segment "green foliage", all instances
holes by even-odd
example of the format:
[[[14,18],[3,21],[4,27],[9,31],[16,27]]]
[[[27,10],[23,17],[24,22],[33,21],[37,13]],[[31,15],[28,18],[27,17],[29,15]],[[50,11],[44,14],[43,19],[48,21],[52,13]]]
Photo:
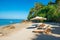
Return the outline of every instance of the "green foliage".
[[[37,3],[36,2],[35,7],[30,10],[28,17],[29,21],[32,17],[33,18],[37,16],[43,17],[47,18],[47,22],[48,21],[60,22],[60,14],[58,4],[56,3],[52,4],[51,1],[48,5],[44,6],[43,4]]]

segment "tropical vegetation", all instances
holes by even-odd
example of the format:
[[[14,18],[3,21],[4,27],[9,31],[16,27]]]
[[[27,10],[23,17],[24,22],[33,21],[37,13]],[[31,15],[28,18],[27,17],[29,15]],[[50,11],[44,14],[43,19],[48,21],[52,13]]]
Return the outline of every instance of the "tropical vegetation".
[[[44,17],[48,19],[45,21],[52,22],[60,22],[60,0],[56,0],[55,2],[50,1],[48,4],[49,5],[44,5],[40,3],[35,3],[34,7],[30,9],[30,11],[28,17],[27,17],[29,21],[31,18],[37,17],[35,16]]]

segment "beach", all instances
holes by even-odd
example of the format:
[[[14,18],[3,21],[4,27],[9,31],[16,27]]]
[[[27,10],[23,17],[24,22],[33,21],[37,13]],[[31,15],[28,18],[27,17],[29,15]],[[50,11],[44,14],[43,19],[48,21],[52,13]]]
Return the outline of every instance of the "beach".
[[[21,29],[26,27],[32,23],[27,24],[29,23],[17,23],[15,24],[8,25],[2,26],[0,28],[0,32],[4,34],[4,36],[10,35],[10,34],[15,32]],[[12,27],[12,28],[11,29],[11,27]]]
[[[55,31],[56,29],[55,30],[52,30],[53,32],[52,34],[46,35],[46,34],[34,33],[32,31],[35,30],[35,28],[30,28],[32,24],[35,24],[30,22],[27,22],[27,23],[17,23],[17,24],[12,24],[12,26],[15,26],[15,29],[9,30],[10,32],[7,33],[8,35],[0,36],[0,40],[46,40],[49,39],[49,40],[60,40],[60,34],[56,34],[57,33],[57,31]],[[60,28],[60,27],[57,27],[58,30],[60,30],[58,28]],[[6,30],[5,32],[8,31]],[[59,32],[60,33],[60,31]],[[52,25],[51,25],[52,26]],[[55,31],[55,32],[54,31]]]
[[[0,0],[0,40],[60,40],[60,0]]]
[[[28,23],[24,23],[18,24],[20,23],[16,24],[12,24],[15,26],[17,26],[16,29],[13,29],[10,34],[9,32],[8,35],[7,35],[0,37],[0,40],[32,40],[32,37],[36,36],[34,35],[35,34],[31,32],[35,29],[26,29],[28,28],[33,24],[29,22]],[[20,26],[20,27],[19,28],[19,26]],[[6,29],[6,31],[7,31],[7,30]],[[10,31],[10,30],[9,29],[9,31]]]

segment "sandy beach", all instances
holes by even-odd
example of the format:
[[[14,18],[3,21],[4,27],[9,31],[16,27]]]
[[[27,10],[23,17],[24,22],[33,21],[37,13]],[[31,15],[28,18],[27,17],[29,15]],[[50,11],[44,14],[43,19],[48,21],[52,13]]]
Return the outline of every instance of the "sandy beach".
[[[27,26],[31,25],[31,23],[27,24],[29,23],[18,23],[9,25],[2,26],[0,27],[0,31],[3,35],[4,33],[4,36],[10,35],[10,34],[22,29],[23,28],[27,27]]]
[[[60,40],[60,0],[0,0],[0,40]]]
[[[15,25],[15,29],[10,30],[8,31],[12,31],[7,33],[8,35],[3,36],[1,37],[0,35],[0,40],[48,40],[46,39],[53,40],[60,40],[60,34],[55,34],[57,33],[56,32],[54,33],[55,30],[51,30],[53,31],[53,33],[48,35],[44,34],[36,33],[31,32],[36,29],[32,28],[30,28],[29,30],[29,27],[34,23],[23,23],[19,24],[20,23],[16,24],[13,24],[14,27]],[[58,28],[60,28],[59,26]],[[58,32],[60,33],[60,31]]]
[[[26,40],[29,39],[30,40],[31,38],[30,37],[34,36],[33,35],[32,30],[33,32],[33,28],[31,31],[31,29],[27,29],[28,27],[32,25],[32,23],[23,23],[19,24],[20,23],[16,24],[13,24],[14,27],[15,25],[15,29],[11,30],[8,31],[12,31],[7,33],[9,35],[4,34],[6,35],[0,37],[0,40]],[[7,30],[6,29],[6,31],[7,31]],[[32,35],[33,36],[31,36],[31,35]],[[15,39],[15,38],[16,38],[17,39]]]

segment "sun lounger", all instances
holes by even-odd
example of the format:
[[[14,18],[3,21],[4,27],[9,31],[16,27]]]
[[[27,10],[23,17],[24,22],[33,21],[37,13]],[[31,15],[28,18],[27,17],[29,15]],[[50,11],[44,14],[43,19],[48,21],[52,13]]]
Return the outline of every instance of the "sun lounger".
[[[43,28],[47,25],[43,24],[40,24],[40,26],[39,24],[37,28],[40,29],[38,28]]]
[[[45,25],[46,24],[41,24],[37,27],[44,27]]]
[[[45,29],[44,33],[47,34],[48,34],[52,32],[50,28],[46,28],[48,29]]]
[[[38,33],[43,33],[43,30],[35,30],[31,32]]]

